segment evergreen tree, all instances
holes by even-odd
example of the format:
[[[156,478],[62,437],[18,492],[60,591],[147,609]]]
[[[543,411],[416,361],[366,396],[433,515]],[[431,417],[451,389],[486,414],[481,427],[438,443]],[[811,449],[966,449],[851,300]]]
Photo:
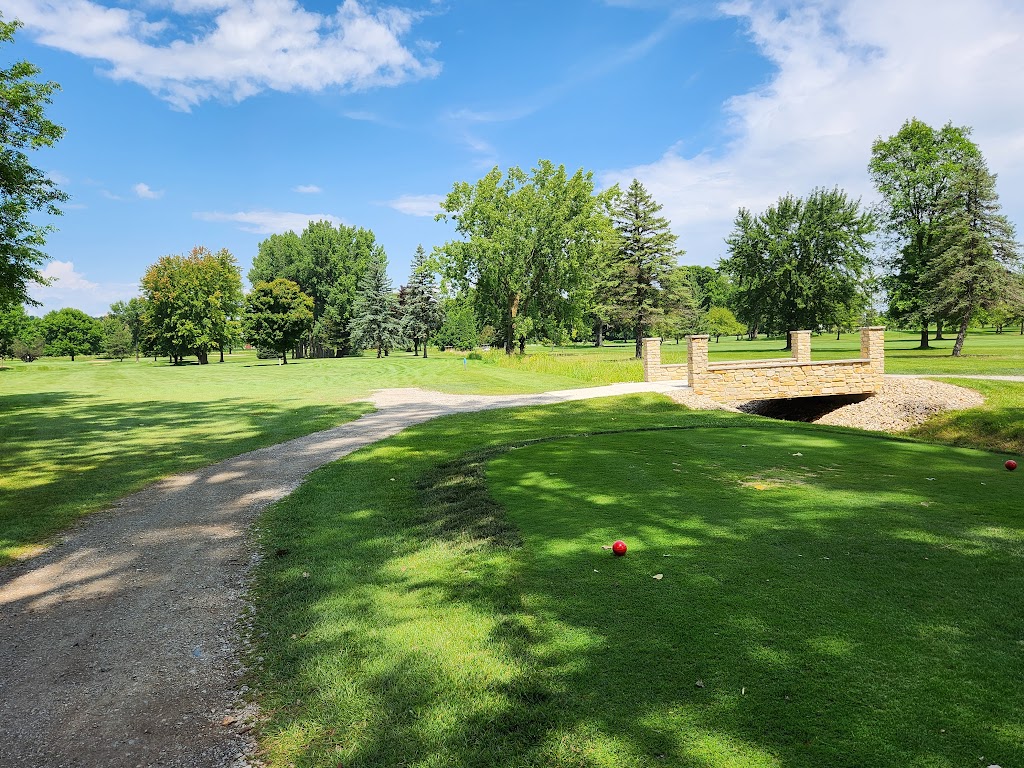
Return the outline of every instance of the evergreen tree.
[[[427,257],[422,245],[418,245],[414,256],[409,284],[405,289],[405,299],[402,323],[405,336],[413,342],[415,350],[421,341],[423,346],[423,358],[427,357],[427,342],[442,324],[442,313],[439,305],[433,271],[427,263]]]
[[[101,347],[103,355],[110,358],[115,358],[121,361],[132,352],[132,336],[131,331],[125,322],[120,317],[113,315],[108,315],[101,321],[102,333],[102,342]]]
[[[397,299],[386,271],[386,258],[382,248],[376,247],[359,282],[353,305],[350,329],[353,344],[358,348],[376,348],[378,358],[395,346],[401,338],[401,329],[396,317]]]
[[[652,197],[638,180],[634,179],[627,190],[612,206],[612,220],[618,236],[618,249],[611,255],[605,279],[598,290],[598,296],[608,315],[620,323],[633,329],[636,341],[636,357],[640,358],[642,339],[648,330],[664,313],[662,297],[662,285],[671,271],[677,266],[676,259],[682,252],[676,248],[677,237],[670,229],[669,220],[656,214],[663,208]]]
[[[943,211],[944,229],[937,254],[922,277],[930,287],[927,305],[935,316],[954,318],[958,321],[958,334],[952,350],[952,356],[960,356],[969,323],[980,310],[1020,300],[1020,283],[1013,270],[1019,268],[1021,255],[1012,223],[1001,213],[995,186],[996,176],[990,173],[981,154],[966,159],[945,200]]]

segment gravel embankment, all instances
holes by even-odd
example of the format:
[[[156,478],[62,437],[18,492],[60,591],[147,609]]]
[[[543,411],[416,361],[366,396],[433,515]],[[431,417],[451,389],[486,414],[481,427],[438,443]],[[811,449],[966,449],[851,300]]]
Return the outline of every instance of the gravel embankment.
[[[860,401],[850,402],[856,398],[834,399],[832,407],[822,407],[822,398],[806,398],[801,401],[787,400],[758,400],[724,403],[684,390],[673,392],[671,397],[685,406],[701,410],[722,410],[751,413],[782,418],[875,431],[902,432],[917,426],[936,414],[944,411],[965,409],[983,405],[984,397],[972,390],[935,380],[910,378],[892,378],[885,381],[881,392]]]

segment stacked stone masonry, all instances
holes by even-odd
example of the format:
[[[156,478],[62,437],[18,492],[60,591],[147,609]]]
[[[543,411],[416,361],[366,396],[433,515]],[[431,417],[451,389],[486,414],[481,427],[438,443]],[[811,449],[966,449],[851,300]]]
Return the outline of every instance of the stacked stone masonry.
[[[684,365],[660,365],[660,339],[643,339],[643,361],[644,381],[662,381],[687,379],[695,393],[722,400],[771,399],[857,394],[872,394],[881,390],[884,373],[884,327],[861,328],[861,358],[811,362],[810,343],[811,330],[792,331],[792,358],[711,363],[708,359],[708,335],[688,336],[688,362]]]

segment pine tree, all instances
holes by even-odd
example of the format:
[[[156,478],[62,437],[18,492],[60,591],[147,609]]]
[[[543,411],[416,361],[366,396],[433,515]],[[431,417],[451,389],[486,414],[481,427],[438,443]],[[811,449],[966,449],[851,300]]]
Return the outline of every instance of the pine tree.
[[[634,179],[626,192],[614,205],[612,217],[619,241],[617,251],[612,254],[605,279],[599,290],[598,299],[608,314],[618,322],[633,329],[636,339],[636,357],[640,358],[642,338],[651,326],[664,312],[661,299],[662,290],[661,283],[676,265],[676,257],[682,253],[676,247],[677,236],[670,231],[669,220],[656,214],[663,208],[652,197],[638,180]]]
[[[413,342],[415,351],[421,341],[423,345],[423,358],[427,357],[428,340],[442,324],[442,315],[437,296],[437,288],[434,281],[434,274],[427,264],[427,257],[422,245],[418,245],[414,256],[409,284],[406,288],[403,321],[403,329],[406,337]]]
[[[1020,301],[1020,283],[1014,271],[1020,267],[1021,255],[1012,223],[1001,213],[995,186],[996,176],[990,172],[980,154],[966,160],[945,201],[944,210],[946,225],[939,252],[925,275],[925,282],[930,285],[929,305],[935,315],[954,318],[958,321],[958,332],[951,356],[960,356],[969,323],[980,310],[993,308],[1002,302]]]
[[[350,327],[353,342],[357,348],[376,348],[378,358],[397,344],[401,337],[400,325],[397,319],[397,298],[392,289],[392,284],[386,272],[386,257],[382,249],[376,248],[373,253],[365,271],[359,281],[357,291],[353,305],[353,316]]]

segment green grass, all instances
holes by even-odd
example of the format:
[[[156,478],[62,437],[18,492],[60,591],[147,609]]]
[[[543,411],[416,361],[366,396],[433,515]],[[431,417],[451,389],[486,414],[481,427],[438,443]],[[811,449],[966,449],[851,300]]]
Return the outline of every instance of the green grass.
[[[265,514],[260,533],[267,556],[257,572],[254,672],[263,713],[260,741],[270,766],[912,766],[1015,765],[1024,762],[1024,693],[1018,681],[1024,654],[1024,619],[1018,603],[1024,584],[1024,517],[1019,502],[1024,475],[1006,472],[998,455],[726,414],[697,414],[650,395],[454,417],[421,425],[318,471],[309,482]],[[600,547],[621,536],[631,544],[628,556],[617,560]]]
[[[981,407],[938,414],[910,432],[912,436],[932,442],[1019,454],[1024,454],[1024,383],[949,378],[942,381],[976,390],[985,397],[985,403]]]
[[[983,329],[970,332],[962,358],[951,358],[953,339],[932,342],[932,350],[918,350],[919,338],[916,334],[894,331],[885,333],[886,372],[899,374],[1024,375],[1024,337],[1010,332],[998,334]],[[527,347],[529,355],[507,357],[499,352],[490,352],[486,359],[502,367],[534,373],[563,374],[594,384],[642,380],[642,371],[639,361],[634,358],[634,342],[610,342],[601,348],[585,345],[565,347]],[[788,357],[789,353],[784,351],[785,339],[781,338],[736,341],[733,337],[722,337],[719,342],[709,341],[710,362]],[[860,333],[843,334],[838,341],[832,333],[812,337],[812,360],[857,358],[860,354]],[[686,363],[686,340],[678,344],[669,338],[662,346],[662,363]]]
[[[328,360],[301,360],[283,367],[249,353],[230,356],[227,363],[171,367],[163,363],[79,359],[73,362],[45,359],[29,364],[15,362],[0,373],[0,564],[33,553],[43,541],[84,514],[95,511],[161,477],[343,423],[368,411],[368,404],[352,402],[379,387],[418,387],[451,392],[516,393],[580,386],[580,382],[564,376],[520,373],[473,361],[464,367],[461,358],[442,356],[425,360],[402,354],[379,360],[369,357]]]

